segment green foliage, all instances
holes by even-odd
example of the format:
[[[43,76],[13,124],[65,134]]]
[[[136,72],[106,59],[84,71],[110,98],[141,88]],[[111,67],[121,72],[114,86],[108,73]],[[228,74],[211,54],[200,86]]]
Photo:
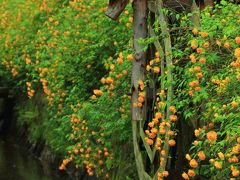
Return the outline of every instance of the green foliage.
[[[130,161],[127,166],[125,162],[129,157],[125,151],[129,151],[131,137],[129,115],[129,101],[126,94],[129,90],[129,75],[123,75],[123,69],[129,74],[130,62],[125,60],[124,64],[118,67],[116,59],[121,51],[125,57],[130,53],[129,42],[131,35],[131,13],[129,6],[117,23],[103,15],[108,1],[99,0],[93,1],[39,1],[24,0],[20,1],[11,1],[2,1],[0,9],[1,16],[0,25],[0,51],[1,66],[0,72],[1,78],[7,79],[8,86],[21,88],[15,95],[25,94],[31,99],[20,101],[17,108],[18,116],[17,121],[21,127],[28,126],[29,141],[35,145],[40,137],[56,152],[65,155],[81,142],[86,149],[90,146],[85,143],[86,136],[90,137],[93,130],[104,144],[96,144],[97,137],[90,140],[90,144],[94,146],[95,150],[107,148],[112,158],[104,158],[104,168],[96,167],[99,176],[102,168],[106,173],[111,169],[112,176],[118,176],[118,172],[124,173],[126,178],[135,174],[127,169],[135,165]],[[101,88],[104,92],[102,96],[96,99],[90,99],[94,89],[102,87],[100,80],[104,76],[115,79],[117,74],[122,74],[119,80],[114,81],[114,87],[109,95],[107,86]],[[74,123],[70,121],[74,115],[86,120],[89,129],[88,134],[74,130]],[[87,158],[81,158],[80,154],[75,154],[72,160],[76,167],[82,169]],[[91,152],[89,161],[97,164],[93,158],[94,152]],[[125,147],[124,151],[119,151],[119,146]],[[114,64],[116,66],[114,71],[109,68]],[[104,138],[100,134],[104,132]]]
[[[223,2],[219,5],[216,5],[214,9],[207,9],[202,12],[201,23],[200,28],[192,28],[192,36],[188,33],[183,37],[191,48],[187,48],[176,54],[176,58],[180,59],[179,64],[180,66],[176,68],[177,72],[182,74],[182,78],[178,75],[176,80],[178,81],[178,91],[177,96],[178,104],[178,108],[183,111],[184,118],[190,121],[196,126],[202,127],[195,131],[196,139],[191,150],[192,158],[197,160],[199,167],[195,168],[191,167],[197,174],[202,175],[210,179],[220,179],[229,177],[236,177],[235,173],[239,172],[239,153],[233,151],[239,148],[239,135],[240,137],[239,124],[240,115],[239,108],[239,97],[240,93],[239,82],[239,57],[238,53],[240,45],[239,36],[240,13],[238,5]],[[213,140],[208,136],[212,134],[215,136],[214,132],[217,132],[217,139]],[[184,26],[191,23],[185,19],[183,23]],[[205,154],[205,158],[201,159],[201,152]],[[218,154],[223,153],[224,158]],[[178,43],[175,49],[179,48]]]

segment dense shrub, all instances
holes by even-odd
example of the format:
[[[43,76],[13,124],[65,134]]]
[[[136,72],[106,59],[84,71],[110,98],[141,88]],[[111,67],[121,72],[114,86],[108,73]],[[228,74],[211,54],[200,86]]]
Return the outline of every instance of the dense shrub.
[[[134,60],[131,39],[133,17],[129,5],[116,23],[104,16],[104,12],[108,1],[94,0],[55,1],[51,0],[2,0],[0,8],[0,53],[1,65],[0,69],[1,83],[13,87],[19,87],[14,95],[29,97],[27,102],[23,97],[17,107],[18,115],[18,124],[23,127],[27,124],[30,143],[35,144],[41,137],[55,153],[61,154],[64,158],[59,170],[64,170],[71,164],[81,171],[87,171],[88,175],[116,179],[136,179],[136,170],[134,162],[132,147],[130,112],[130,88],[131,62]],[[240,144],[239,135],[240,73],[239,69],[240,53],[239,21],[240,11],[238,5],[223,2],[212,9],[207,9],[201,13],[201,26],[192,28],[191,14],[185,16],[175,15],[177,23],[170,26],[172,38],[174,63],[170,65],[173,69],[173,82],[165,82],[167,71],[161,72],[160,65],[165,56],[156,51],[154,58],[146,65],[147,82],[139,82],[139,86],[152,83],[155,88],[161,83],[167,86],[161,91],[155,90],[158,97],[156,101],[162,111],[166,112],[166,104],[169,104],[170,122],[175,128],[168,132],[162,131],[166,126],[170,126],[159,113],[155,113],[155,124],[143,125],[146,131],[142,133],[150,147],[156,142],[161,145],[167,133],[174,138],[164,143],[174,146],[177,133],[175,122],[191,123],[195,127],[201,127],[195,130],[196,139],[186,157],[189,162],[190,169],[183,174],[183,178],[187,179],[192,178],[197,174],[213,179],[233,178],[239,176],[239,160]],[[169,102],[160,102],[169,84],[174,86],[173,100]],[[139,103],[134,105],[142,107],[145,96],[142,87],[139,96]],[[164,38],[156,22],[154,31],[160,38]],[[151,38],[143,42],[151,43],[157,39]],[[167,176],[168,172],[164,170],[162,176]],[[162,139],[156,138],[160,134]]]

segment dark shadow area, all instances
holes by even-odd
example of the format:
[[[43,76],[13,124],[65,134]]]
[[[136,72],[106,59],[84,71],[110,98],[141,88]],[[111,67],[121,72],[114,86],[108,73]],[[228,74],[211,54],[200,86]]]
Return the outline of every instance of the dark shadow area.
[[[14,106],[16,101],[14,97],[8,94],[8,91],[4,91],[4,93],[1,93],[3,89],[0,88],[0,180],[56,180],[54,179],[61,180],[65,180],[69,179],[66,174],[57,170],[57,165],[54,172],[49,168],[47,174],[45,170],[46,168],[43,162],[41,162],[39,158],[38,153],[35,154],[34,150],[31,150],[30,145],[26,140],[24,136],[19,135],[16,123],[14,120]],[[39,147],[40,146],[44,146],[44,143],[40,143]]]

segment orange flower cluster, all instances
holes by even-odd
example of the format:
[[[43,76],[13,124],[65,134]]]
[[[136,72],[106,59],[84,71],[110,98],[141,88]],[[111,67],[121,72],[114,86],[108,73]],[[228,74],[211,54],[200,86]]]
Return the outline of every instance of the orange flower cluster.
[[[189,66],[190,66],[188,75],[190,80],[189,84],[189,95],[191,96],[195,95],[194,92],[200,91],[198,97],[206,95],[211,103],[206,103],[205,110],[197,115],[202,119],[208,120],[209,124],[204,125],[203,127],[195,130],[195,135],[197,139],[192,144],[196,146],[191,155],[187,154],[186,158],[189,162],[190,169],[182,174],[183,179],[190,179],[196,176],[197,173],[206,173],[199,171],[201,165],[214,169],[213,175],[224,175],[224,177],[232,179],[239,179],[240,137],[239,139],[238,129],[234,126],[223,130],[226,123],[230,122],[232,117],[227,118],[229,114],[234,114],[233,122],[237,121],[237,114],[236,110],[239,105],[239,99],[237,94],[235,98],[235,91],[234,87],[238,87],[238,82],[240,82],[240,50],[239,46],[240,42],[240,37],[236,37],[223,34],[223,39],[216,39],[212,38],[213,32],[211,32],[211,38],[208,39],[210,32],[200,32],[195,27],[192,31],[193,37],[190,45],[192,54],[189,55],[190,61]],[[228,92],[234,89],[234,97],[228,97],[231,93]],[[225,71],[218,72],[219,68],[225,68]],[[217,96],[212,94],[212,90],[216,90]],[[216,84],[216,86],[209,85],[209,80],[214,84]],[[202,91],[200,85],[206,85]],[[222,148],[223,152],[220,151],[216,152],[216,150]],[[226,136],[222,134],[226,132]],[[226,172],[230,172],[227,176]],[[209,164],[206,163],[209,159]],[[227,95],[225,96],[225,91]],[[240,127],[238,123],[238,128]]]
[[[145,92],[141,92],[143,91],[139,92],[138,98],[138,102],[133,104],[134,107],[142,107],[145,100]]]
[[[133,54],[128,54],[127,56],[127,60],[132,61],[134,60],[134,58]]]
[[[197,42],[194,38],[191,42],[191,48],[193,49],[197,49]]]
[[[201,89],[199,85],[199,81],[197,80],[193,80],[195,81],[189,82],[189,84],[190,90],[188,92],[190,96],[191,96],[195,95],[193,93],[194,91],[199,92]]]
[[[158,52],[156,52],[155,55],[156,58],[150,61],[148,65],[146,67],[146,71],[149,72],[150,72],[151,69],[155,74],[159,74],[160,73],[160,69],[159,64],[161,60],[160,59],[160,53]]]
[[[27,94],[30,100],[32,98],[35,92],[34,88],[33,90],[32,87],[32,86],[30,82],[26,82],[27,88]]]
[[[163,180],[163,178],[169,176],[169,172],[167,171],[163,171],[161,174],[159,171],[158,176],[158,180]]]
[[[4,60],[3,59],[1,63],[4,67],[5,66],[6,69],[11,69],[11,72],[14,78],[15,77],[18,75],[17,66],[15,65],[13,65],[13,61],[7,62],[9,61]]]
[[[118,59],[117,57],[117,61],[118,65],[121,65],[123,62],[123,55],[124,54],[120,53]]]
[[[158,131],[157,127],[154,126],[157,126],[159,124],[160,120],[161,118],[162,120],[162,114],[160,112],[156,112],[155,115],[155,116],[152,120],[152,121],[148,123],[148,125],[150,128],[150,130],[146,130],[145,132],[148,137],[145,138],[146,142],[150,145],[153,145],[154,141],[154,140],[156,137],[158,133]],[[161,139],[159,137],[157,140],[157,149],[160,150],[161,143]],[[165,123],[161,123],[160,125],[162,128],[164,124],[165,126]]]
[[[109,174],[105,172],[104,168],[106,159],[107,160],[112,159],[112,157],[109,152],[108,148],[104,147],[104,142],[102,138],[103,136],[104,138],[104,133],[90,132],[86,121],[79,118],[74,114],[72,114],[71,120],[73,132],[71,136],[72,139],[77,142],[79,141],[69,152],[68,150],[69,156],[69,157],[63,160],[62,163],[59,168],[61,170],[65,170],[67,165],[72,161],[73,161],[80,158],[83,164],[86,169],[89,176],[94,176],[98,177],[103,174],[105,174],[105,177],[108,178]],[[93,147],[95,143],[102,145],[103,147],[102,149],[98,148],[91,148]],[[75,168],[80,168],[81,165],[77,163]]]
[[[227,86],[230,82],[230,78],[228,76],[223,80],[222,81],[217,79],[212,79],[212,82],[213,84],[217,84],[219,87],[216,88],[217,94],[219,95],[226,90]]]
[[[14,78],[15,77],[18,75],[18,70],[17,72],[16,68],[12,68],[11,72]]]
[[[148,123],[149,129],[150,130],[145,130],[145,132],[147,136],[145,139],[146,141],[149,145],[153,145],[155,141],[155,148],[159,151],[161,151],[161,152],[161,156],[165,156],[166,152],[165,153],[162,151],[160,150],[163,148],[161,147],[164,143],[168,143],[170,146],[174,146],[176,143],[174,139],[172,138],[169,139],[168,142],[163,142],[160,136],[164,136],[163,137],[167,134],[166,133],[171,137],[176,135],[174,131],[170,129],[171,125],[170,121],[174,123],[177,119],[177,116],[175,115],[176,111],[176,109],[174,106],[170,106],[169,109],[171,111],[172,115],[170,115],[170,120],[168,123],[167,121],[163,120],[163,116],[161,112],[156,112],[154,118]],[[163,160],[160,162],[164,163],[165,159],[164,157]]]

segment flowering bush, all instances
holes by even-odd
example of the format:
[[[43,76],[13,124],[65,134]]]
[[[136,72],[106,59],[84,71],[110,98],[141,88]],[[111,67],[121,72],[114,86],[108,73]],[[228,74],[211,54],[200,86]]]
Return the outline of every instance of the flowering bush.
[[[187,154],[186,157],[189,162],[190,169],[182,175],[184,179],[195,177],[197,173],[211,179],[218,179],[235,178],[239,177],[240,137],[240,114],[239,110],[240,98],[240,90],[239,85],[240,79],[239,72],[240,55],[239,57],[240,38],[239,34],[240,16],[239,5],[229,4],[223,1],[221,5],[216,5],[214,9],[207,9],[202,14],[201,24],[199,28],[196,27],[192,29],[192,35],[189,42],[191,49],[186,50],[189,54],[189,61],[184,68],[184,73],[186,88],[183,93],[188,94],[183,102],[187,102],[189,109],[185,110],[184,114],[186,119],[193,119],[197,117],[197,121],[199,121],[200,128],[195,130],[195,136],[196,138],[190,151],[191,155]]]
[[[133,17],[129,5],[117,22],[113,22],[103,15],[107,5],[107,1],[97,0],[78,0],[70,1],[38,0],[34,1],[2,0],[0,8],[0,74],[6,84],[11,87],[19,87],[20,90],[14,93],[30,98],[25,105],[25,98],[20,98],[18,123],[30,127],[28,132],[33,145],[40,137],[56,152],[65,157],[58,169],[65,170],[71,165],[82,171],[86,171],[89,176],[95,176],[100,178],[123,179],[136,179],[136,170],[133,158],[132,147],[130,112],[130,74],[131,64],[134,58],[130,41],[131,37]],[[201,25],[193,28],[190,21],[192,14],[186,15],[181,18],[178,13],[175,20],[180,20],[180,27],[176,28],[175,24],[169,25],[169,35],[173,36],[167,40],[174,44],[170,51],[152,53],[152,58],[146,65],[146,80],[138,80],[139,92],[137,100],[132,106],[142,109],[146,104],[152,113],[144,122],[140,134],[142,141],[137,139],[136,143],[140,148],[139,152],[143,152],[143,145],[146,150],[143,154],[144,159],[149,159],[142,166],[148,166],[151,160],[153,169],[162,168],[154,176],[161,179],[170,175],[167,169],[171,153],[178,144],[178,123],[190,122],[195,128],[195,139],[189,152],[186,156],[188,169],[181,175],[185,180],[200,175],[210,179],[239,178],[240,126],[239,98],[240,66],[240,14],[239,5],[230,4],[223,1],[220,5],[216,5],[214,9],[207,9],[201,13]],[[158,37],[146,39],[148,44],[160,37],[166,41],[161,24],[155,22],[153,31]],[[152,86],[154,90],[153,104],[149,105],[146,89]],[[178,38],[174,33],[179,30],[181,34]],[[169,61],[169,56],[173,56],[173,62]],[[155,174],[149,170],[150,175]]]
[[[19,95],[26,94],[34,103],[25,104],[19,101],[19,114],[18,121],[22,126],[25,122],[29,127],[30,141],[34,144],[38,139],[43,137],[46,143],[56,152],[66,157],[59,169],[64,170],[70,162],[77,168],[86,169],[89,176],[109,176],[109,170],[111,169],[112,176],[126,172],[133,164],[121,163],[120,159],[130,158],[125,155],[128,150],[130,136],[129,123],[129,100],[127,94],[129,90],[129,72],[131,56],[131,48],[129,42],[131,31],[132,16],[129,6],[124,12],[118,22],[113,22],[104,15],[108,1],[95,0],[55,1],[34,1],[27,0],[22,2],[14,1],[1,1],[0,14],[0,42],[1,76],[6,78],[9,86],[19,86],[21,90],[15,93]],[[37,116],[47,108],[47,116],[39,120]],[[116,144],[121,144],[125,148],[120,152]],[[127,171],[126,177],[134,173]],[[28,111],[32,111],[32,116],[29,115]],[[36,110],[35,106],[41,106]],[[43,106],[47,102],[47,107]]]

